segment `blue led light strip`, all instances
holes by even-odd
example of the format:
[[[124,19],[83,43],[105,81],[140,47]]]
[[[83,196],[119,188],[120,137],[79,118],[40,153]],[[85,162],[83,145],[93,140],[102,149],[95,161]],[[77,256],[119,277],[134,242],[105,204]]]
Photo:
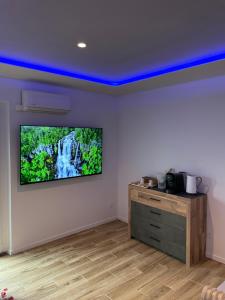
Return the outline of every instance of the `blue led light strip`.
[[[132,83],[143,80],[148,79],[162,75],[167,74],[178,71],[194,67],[214,62],[218,61],[223,60],[225,59],[225,52],[218,54],[198,59],[194,60],[184,63],[167,67],[156,70],[153,71],[148,73],[139,75],[126,79],[119,81],[118,85],[122,85]]]
[[[225,52],[217,54],[197,59],[184,63],[163,68],[146,73],[124,79],[123,80],[113,81],[95,77],[78,73],[55,68],[27,62],[19,60],[3,57],[0,56],[0,62],[8,65],[20,67],[49,73],[57,75],[69,77],[70,78],[82,80],[105,85],[112,86],[120,86],[131,83],[135,83],[135,82],[148,79],[162,75],[194,67],[218,61],[225,59]]]
[[[111,81],[82,74],[64,70],[52,67],[46,66],[41,65],[33,63],[23,61],[9,58],[3,57],[0,56],[0,63],[2,63],[13,66],[25,68],[49,73],[62,76],[70,77],[70,78],[83,80],[101,84],[113,86],[118,84]]]

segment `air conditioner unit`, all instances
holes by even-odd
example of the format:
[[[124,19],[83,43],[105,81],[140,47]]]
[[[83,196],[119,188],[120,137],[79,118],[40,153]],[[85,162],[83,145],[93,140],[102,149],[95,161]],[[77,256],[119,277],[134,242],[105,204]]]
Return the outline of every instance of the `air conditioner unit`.
[[[21,104],[19,109],[17,106],[17,110],[24,111],[39,112],[60,113],[66,113],[70,111],[71,109],[71,101],[69,97],[65,95],[48,93],[41,92],[37,91],[23,90],[22,93],[22,106]]]

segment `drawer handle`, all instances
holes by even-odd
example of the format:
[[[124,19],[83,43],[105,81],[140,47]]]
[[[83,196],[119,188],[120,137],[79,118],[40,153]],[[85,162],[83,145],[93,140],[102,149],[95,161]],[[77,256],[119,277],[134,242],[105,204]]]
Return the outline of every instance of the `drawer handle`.
[[[152,224],[149,225],[155,228],[160,229],[162,227]]]
[[[143,198],[147,200],[150,200],[159,202],[162,200],[154,197],[153,197],[150,195],[142,193],[139,193],[138,196],[139,197]]]
[[[153,214],[160,216],[161,216],[161,213],[153,211],[154,210],[149,211]]]
[[[150,235],[150,239],[151,239],[159,243],[160,243],[160,240],[151,236]]]
[[[156,198],[150,197],[150,201],[151,200],[159,202],[162,200]]]

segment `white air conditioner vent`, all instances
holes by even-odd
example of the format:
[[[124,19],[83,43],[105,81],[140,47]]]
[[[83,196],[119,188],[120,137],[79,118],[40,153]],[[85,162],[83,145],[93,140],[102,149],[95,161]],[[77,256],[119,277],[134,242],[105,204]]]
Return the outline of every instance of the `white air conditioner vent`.
[[[23,90],[22,93],[22,105],[16,108],[18,109],[16,110],[24,111],[39,112],[60,113],[66,113],[70,111],[71,109],[71,101],[69,97],[65,95],[57,94],[47,93],[36,91]]]

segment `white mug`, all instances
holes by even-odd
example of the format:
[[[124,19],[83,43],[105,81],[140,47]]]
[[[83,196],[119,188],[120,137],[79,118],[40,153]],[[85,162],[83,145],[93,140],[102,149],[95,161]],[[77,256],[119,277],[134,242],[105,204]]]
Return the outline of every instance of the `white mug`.
[[[197,189],[201,183],[202,182],[202,178],[200,177],[198,177],[194,175],[187,175],[186,192],[190,194],[195,194],[197,193]]]

